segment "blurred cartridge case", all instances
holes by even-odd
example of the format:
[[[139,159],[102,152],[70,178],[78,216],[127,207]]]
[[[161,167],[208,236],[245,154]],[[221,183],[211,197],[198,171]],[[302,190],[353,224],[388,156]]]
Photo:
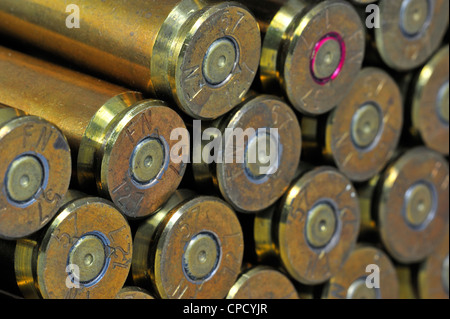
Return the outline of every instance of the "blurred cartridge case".
[[[368,62],[372,64],[382,62],[389,67],[397,71],[407,71],[416,68],[425,63],[438,48],[440,46],[448,26],[449,18],[449,2],[445,0],[404,0],[398,1],[384,0],[380,0],[377,4],[379,8],[379,27],[369,28],[368,36],[367,57]]]
[[[399,285],[395,267],[387,255],[382,251],[374,247],[359,245],[350,255],[347,261],[336,275],[331,278],[324,288],[322,297],[326,299],[399,299]]]
[[[48,120],[60,127],[67,138],[72,149],[75,177],[80,188],[89,193],[97,193],[115,203],[126,216],[136,218],[151,214],[165,202],[179,185],[185,170],[185,162],[173,163],[170,152],[177,141],[169,139],[174,129],[185,128],[183,121],[177,113],[160,100],[143,100],[141,94],[59,67],[7,49],[0,47],[0,102]],[[189,141],[186,142],[185,148],[189,151]]]
[[[360,221],[360,213],[356,191],[350,181],[335,169],[330,167],[318,167],[311,170],[303,171],[277,205],[260,214],[256,215],[254,222],[254,238],[256,251],[259,261],[267,261],[273,263],[275,259],[288,273],[295,280],[306,285],[314,285],[323,283],[337,273],[354,247],[358,236]]]
[[[264,37],[263,42],[260,65],[260,78],[265,92],[271,92],[282,91],[294,107],[300,112],[311,115],[323,114],[335,107],[347,93],[363,61],[365,46],[365,30],[357,12],[350,3],[343,1],[273,0],[265,1],[263,6],[259,0],[240,0],[255,13]]]
[[[424,67],[417,72],[409,75],[404,80],[406,103],[406,113],[407,121],[405,139],[411,140],[411,136],[415,142],[423,143],[428,147],[445,155],[449,155],[449,47],[447,44],[437,52],[428,62]]]
[[[368,4],[377,2],[379,0],[349,0],[352,2],[356,5],[366,5]]]
[[[11,250],[0,249],[4,267],[6,262],[14,269],[16,284],[25,298],[66,299],[113,299],[123,286],[129,272],[132,256],[132,240],[130,228],[125,218],[109,201],[95,197],[88,197],[76,191],[69,190],[63,200],[64,204],[60,208],[57,215],[48,227],[32,237],[18,240]]]
[[[251,13],[240,4],[219,1],[173,0],[158,1],[136,0],[123,1],[75,0],[69,4],[64,0],[5,0],[0,2],[0,31],[47,50],[58,54],[87,68],[104,74],[140,91],[149,92],[153,96],[177,105],[186,113],[196,118],[207,119],[217,118],[237,105],[250,87],[258,67],[261,43],[258,25]],[[80,27],[71,28],[72,19],[80,18]]]
[[[390,163],[382,174],[375,177],[366,184],[358,189],[360,201],[362,218],[362,234],[376,233],[389,254],[397,261],[404,264],[409,264],[422,261],[432,253],[448,231],[449,207],[448,189],[449,185],[449,169],[447,161],[438,153],[423,147],[417,147],[403,153]]]
[[[134,239],[134,251],[132,265],[132,275],[135,285],[150,290],[155,296],[165,299],[219,299],[224,298],[237,279],[242,264],[243,252],[243,236],[241,226],[232,208],[219,198],[207,196],[197,196],[187,190],[177,190],[168,202],[154,215],[141,224],[137,230]]]
[[[449,234],[447,234],[435,250],[420,266],[417,279],[419,297],[422,299],[449,299]]]
[[[235,111],[211,123],[202,122],[202,132],[193,132],[194,136],[202,136],[201,150],[199,145],[192,145],[195,149],[192,169],[196,183],[205,189],[217,191],[236,211],[253,213],[263,210],[275,203],[284,193],[295,176],[295,171],[299,164],[301,151],[301,130],[296,116],[292,109],[280,99],[274,96],[266,95],[248,97]],[[201,158],[195,158],[197,154],[202,154]],[[210,155],[206,161],[204,154]],[[217,137],[220,144],[214,142]]]
[[[298,294],[293,284],[287,276],[273,268],[259,265],[243,271],[236,282],[230,290],[227,296],[227,299],[298,299]]]
[[[68,189],[72,171],[71,162],[71,153],[67,140],[59,129],[49,122],[35,116],[28,116],[18,110],[4,106],[0,104],[0,213],[0,238],[7,239],[18,239],[34,233],[46,225],[56,213],[64,196]]]
[[[302,127],[304,159],[312,162],[319,158],[330,164],[336,165],[339,170],[351,180],[357,182],[367,181],[381,171],[392,157],[398,145],[402,131],[403,119],[403,105],[401,92],[395,81],[383,70],[369,67],[362,70],[358,75],[354,84],[345,98],[339,103],[337,107],[328,114],[318,118],[304,116],[300,121]]]
[[[132,287],[128,286],[121,289],[118,294],[117,294],[115,299],[143,299],[141,300],[148,299],[154,299],[147,291],[141,288],[137,287]]]

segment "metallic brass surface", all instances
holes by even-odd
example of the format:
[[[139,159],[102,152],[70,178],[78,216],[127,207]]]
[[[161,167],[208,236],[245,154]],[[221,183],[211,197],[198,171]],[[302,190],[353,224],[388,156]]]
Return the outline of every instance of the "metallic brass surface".
[[[413,93],[410,115],[412,119],[412,130],[413,134],[420,136],[426,146],[445,155],[449,155],[449,124],[448,120],[449,104],[448,96],[449,78],[449,46],[447,45],[434,55],[432,59],[421,69],[418,79],[413,85]]]
[[[166,299],[197,298],[201,299],[206,298],[218,299],[225,297],[229,290],[235,282],[241,268],[243,253],[243,236],[240,224],[233,210],[224,202],[218,198],[206,196],[195,196],[192,192],[184,190],[178,190],[160,210],[141,224],[136,233],[134,241],[134,252],[132,266],[132,273],[135,284],[141,287],[153,289],[158,297]]]
[[[304,284],[311,285],[323,283],[337,273],[346,260],[355,245],[359,230],[360,214],[356,192],[350,181],[335,169],[326,167],[319,167],[305,173],[293,184],[281,201],[277,211],[269,210],[256,216],[254,226],[256,249],[257,254],[262,261],[267,260],[274,256],[278,257],[282,265],[294,279]],[[325,230],[321,234],[321,229]]]
[[[207,187],[213,185],[233,208],[240,212],[248,212],[252,213],[260,211],[275,203],[287,189],[294,176],[296,168],[299,162],[301,150],[301,130],[295,114],[289,106],[277,97],[269,95],[262,95],[249,98],[238,107],[236,111],[212,123],[212,127],[218,128],[222,135],[221,155],[216,154],[218,150],[212,151],[215,144],[207,140],[202,143],[202,154],[214,154],[217,163],[207,164],[202,157],[202,163],[193,163],[193,171],[196,182]],[[236,138],[226,132],[232,130],[236,132],[241,130],[246,137]],[[202,134],[215,138],[214,132],[210,132],[205,129]],[[269,129],[278,129],[277,133]]]
[[[348,259],[339,272],[335,274],[325,286],[322,297],[328,299],[399,299],[399,285],[395,267],[394,266],[387,255],[380,250],[372,247],[364,246],[358,246],[350,255]],[[379,288],[370,288],[366,285],[366,281],[373,283],[373,279],[367,277],[374,274],[374,269],[378,269],[380,284]],[[367,269],[368,266],[372,266],[369,272]]]
[[[0,238],[9,239],[17,239],[30,235],[45,226],[52,219],[61,203],[61,199],[68,190],[71,174],[71,154],[67,140],[58,128],[43,119],[33,116],[26,116],[14,109],[0,106],[0,148],[1,152],[0,175]]]
[[[293,284],[285,275],[278,271],[269,267],[263,266],[257,266],[250,269],[241,274],[239,278],[230,290],[227,296],[227,299],[297,299],[299,298],[296,290]]]
[[[244,4],[248,5],[257,17],[264,35],[263,46],[260,65],[262,85],[266,92],[271,92],[281,87],[288,99],[297,110],[305,114],[314,115],[326,113],[338,104],[345,96],[349,90],[357,73],[361,67],[365,49],[365,29],[357,13],[350,3],[342,1],[309,1],[297,0],[267,1],[263,6],[259,0],[241,0]]]
[[[261,41],[258,25],[251,13],[242,5],[230,2],[183,0],[168,0],[162,1],[132,0],[126,1],[74,0],[70,4],[78,6],[80,15],[80,28],[67,28],[66,22],[70,14],[66,10],[68,3],[64,0],[5,0],[0,2],[0,31],[8,34],[82,65],[91,70],[95,70],[122,82],[127,85],[177,105],[186,113],[196,118],[211,119],[221,116],[237,105],[248,90],[255,76],[259,64]],[[226,58],[223,67],[215,63],[222,64],[222,57]]]
[[[419,147],[408,151],[387,167],[380,180],[377,187],[379,191],[375,193],[373,200],[375,210],[372,215],[377,216],[376,224],[379,229],[383,244],[392,257],[403,263],[418,262],[430,255],[448,230],[449,188],[449,166],[443,157],[437,153],[423,147]]]
[[[132,240],[130,228],[122,214],[108,201],[100,198],[90,197],[79,197],[79,194],[69,191],[64,204],[59,210],[56,217],[38,240],[32,239],[22,239],[18,241],[15,253],[15,269],[18,286],[25,298],[80,299],[114,298],[124,284],[131,265],[132,251]]]
[[[154,299],[148,292],[141,288],[137,287],[126,287],[122,288],[118,294],[117,294],[115,299],[140,299],[144,300],[145,299]]]
[[[166,201],[179,185],[185,170],[185,164],[171,162],[170,151],[178,141],[169,139],[174,129],[185,128],[184,122],[177,113],[158,100],[143,100],[142,95],[60,67],[19,53],[5,48],[0,48],[0,102],[46,119],[59,126],[69,141],[76,163],[75,178],[79,187],[112,200],[126,216],[133,218],[144,217],[154,212]],[[37,131],[35,139],[41,141]],[[182,143],[189,151],[189,145]],[[152,157],[152,164],[146,157]]]
[[[405,0],[399,1],[379,0],[380,14],[380,28],[375,28],[375,39],[378,50],[384,62],[390,67],[399,71],[403,71],[410,70],[423,64],[435,51],[441,43],[448,25],[449,15],[449,2],[445,0],[437,0],[433,1],[423,0]]]
[[[418,287],[419,297],[423,299],[449,299],[449,237],[447,232],[447,234],[436,248],[434,252],[421,264],[418,276]]]
[[[375,68],[365,68],[359,73],[354,84],[349,93],[329,116],[327,120],[323,153],[328,158],[332,159],[341,172],[353,181],[361,182],[366,181],[381,171],[393,155],[398,145],[403,126],[403,104],[400,90],[392,78],[383,70]]]

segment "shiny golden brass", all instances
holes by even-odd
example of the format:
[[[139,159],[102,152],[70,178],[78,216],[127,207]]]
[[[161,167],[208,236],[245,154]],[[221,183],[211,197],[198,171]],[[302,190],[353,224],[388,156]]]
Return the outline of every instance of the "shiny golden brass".
[[[419,147],[407,151],[388,165],[384,172],[359,189],[363,233],[374,231],[379,233],[382,243],[392,257],[399,262],[407,264],[422,261],[431,254],[442,239],[448,229],[448,219],[449,199],[448,195],[449,179],[449,167],[445,159],[438,153],[423,147]]]
[[[353,181],[358,182],[367,181],[381,171],[392,157],[398,145],[403,126],[403,104],[401,92],[394,80],[383,70],[376,68],[365,68],[358,75],[348,94],[326,118],[320,118],[302,117],[301,124],[303,129],[304,149],[306,157],[311,161],[319,157],[338,167],[340,171]]]
[[[417,280],[418,286],[419,297],[423,299],[449,299],[449,235],[447,234],[436,248],[434,252],[421,264]]]
[[[253,213],[263,210],[277,201],[287,189],[294,176],[300,159],[301,147],[301,130],[295,114],[287,104],[275,96],[267,95],[261,95],[248,98],[232,113],[217,120],[210,125],[204,124],[203,134],[214,138],[213,133],[209,134],[207,130],[210,127],[218,128],[222,136],[221,154],[214,154],[221,162],[215,161],[211,164],[205,163],[202,156],[202,163],[193,163],[193,171],[196,182],[209,190],[214,187],[237,211]],[[227,137],[227,130],[240,131],[247,135],[241,139]],[[203,141],[201,152],[211,154],[214,144],[207,141]],[[276,128],[277,132],[269,131]],[[246,131],[253,130],[251,134]],[[231,154],[234,157],[229,160]],[[238,144],[239,140],[243,143]]]
[[[379,0],[380,14],[380,28],[375,28],[373,41],[383,61],[390,67],[399,71],[405,71],[413,69],[423,64],[436,50],[440,45],[448,26],[449,18],[449,2],[445,0],[437,0],[433,1],[423,0],[403,0],[399,1],[383,0]]]
[[[399,284],[395,267],[387,255],[380,250],[373,247],[365,246],[358,246],[350,255],[348,259],[339,272],[335,274],[325,286],[322,297],[328,299],[399,299]],[[367,282],[377,285],[372,278],[367,277],[373,275],[376,271],[379,276],[379,287],[368,286]],[[369,271],[366,269],[370,266]]]
[[[303,173],[293,184],[279,203],[274,207],[262,213],[256,215],[254,223],[254,234],[256,246],[256,251],[260,261],[270,260],[275,257],[293,278],[303,284],[312,285],[323,283],[337,273],[354,247],[358,236],[360,221],[360,214],[356,192],[350,181],[335,169],[327,167],[319,167]]]
[[[248,90],[255,76],[259,63],[261,43],[258,25],[253,16],[244,6],[233,2],[200,0],[168,0],[160,1],[132,0],[126,1],[74,0],[69,3],[79,8],[80,28],[67,28],[66,21],[71,13],[66,12],[68,2],[64,0],[5,0],[0,2],[0,31],[55,53],[90,69],[98,71],[122,82],[128,86],[175,104],[191,116],[202,119],[212,119],[221,116],[237,105]]]
[[[0,238],[7,239],[17,239],[30,235],[43,227],[51,220],[58,209],[64,196],[68,189],[71,175],[71,154],[67,140],[59,129],[49,122],[35,116],[27,116],[18,110],[0,105],[0,189]]]
[[[134,240],[134,252],[132,264],[133,283],[141,287],[152,289],[158,297],[165,299],[206,298],[218,299],[224,298],[238,277],[243,257],[243,236],[240,224],[233,210],[224,202],[218,198],[206,196],[195,196],[192,192],[185,190],[178,190],[160,210],[141,224],[136,233]]]
[[[58,214],[48,227],[37,236],[32,238],[19,240],[16,246],[14,263],[17,283],[23,295],[27,298],[74,299],[105,299],[114,298],[124,284],[131,266],[132,252],[132,240],[130,228],[124,217],[110,202],[100,198],[88,197],[74,191],[69,191],[64,199],[64,203],[59,210]]]
[[[410,131],[414,137],[419,137],[424,143],[428,147],[445,155],[449,155],[449,46],[448,45],[440,49],[419,72],[416,80],[412,82],[409,102],[407,115],[410,117],[412,126]]]
[[[230,290],[226,299],[298,299],[298,294],[293,284],[288,277],[287,277],[282,273],[270,267],[264,266],[257,266],[243,272]]]
[[[265,1],[263,6],[260,0],[240,0],[254,11],[264,35],[260,66],[262,86],[266,92],[273,92],[281,88],[293,106],[300,112],[311,115],[316,115],[326,113],[334,107],[345,97],[361,67],[365,49],[365,30],[358,14],[349,2],[341,1],[272,0]]]
[[[81,189],[91,193],[97,193],[115,203],[126,216],[133,218],[147,216],[159,208],[177,188],[184,174],[185,164],[171,161],[170,150],[179,141],[170,139],[173,129],[185,128],[184,122],[177,113],[158,100],[144,100],[141,94],[47,63],[5,48],[0,48],[0,102],[41,117],[59,126],[68,139],[74,157],[75,171],[74,178]],[[40,132],[36,130],[35,139],[41,142],[45,139],[39,139]],[[190,146],[183,143],[188,151]],[[27,136],[33,132],[26,131]]]

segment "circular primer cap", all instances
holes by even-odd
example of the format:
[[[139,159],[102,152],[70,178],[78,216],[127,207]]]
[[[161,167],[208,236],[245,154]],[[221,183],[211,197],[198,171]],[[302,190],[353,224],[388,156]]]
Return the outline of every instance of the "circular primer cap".
[[[390,255],[398,261],[404,263],[411,263],[420,261],[429,256],[448,230],[448,219],[449,199],[448,194],[449,168],[447,163],[441,155],[424,147],[420,147],[409,150],[388,167],[381,179],[381,190],[376,199],[378,206],[377,210],[379,227],[382,241]]]
[[[54,217],[69,186],[72,171],[70,150],[67,140],[58,128],[46,121],[34,116],[20,116],[0,125],[0,146],[2,159],[0,165],[0,220],[0,238],[9,239],[19,239],[34,233],[43,227]]]

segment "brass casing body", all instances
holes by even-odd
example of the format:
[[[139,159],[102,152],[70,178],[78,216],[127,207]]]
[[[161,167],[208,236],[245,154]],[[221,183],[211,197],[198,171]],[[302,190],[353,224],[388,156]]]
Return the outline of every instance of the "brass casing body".
[[[80,20],[80,28],[69,28],[66,24],[72,12],[65,0],[7,0],[0,2],[0,28],[3,32],[60,55],[89,69],[98,71],[140,91],[148,92],[153,96],[175,104],[191,116],[204,119],[212,119],[224,114],[236,105],[249,89],[257,70],[260,53],[260,36],[258,26],[252,14],[241,5],[228,2],[184,0],[170,0],[158,1],[134,0],[126,1],[74,0],[69,4],[77,6]],[[223,38],[231,39],[236,48],[236,60],[231,62],[229,77],[219,85],[210,85],[206,82],[203,67],[203,60],[214,41]]]
[[[128,90],[64,68],[0,47],[0,102],[45,119],[59,126],[67,138],[72,150],[74,169],[74,174],[80,187],[86,192],[99,194],[111,200],[128,216],[134,218],[146,216],[152,213],[168,199],[178,186],[184,173],[185,166],[183,162],[176,164],[171,161],[170,151],[177,141],[169,139],[173,129],[185,127],[183,121],[175,111],[166,106],[164,102],[156,100],[144,100],[140,93]],[[150,138],[157,139],[163,148],[165,156],[157,176],[147,184],[140,184],[133,179],[131,160],[136,149],[141,142]]]

